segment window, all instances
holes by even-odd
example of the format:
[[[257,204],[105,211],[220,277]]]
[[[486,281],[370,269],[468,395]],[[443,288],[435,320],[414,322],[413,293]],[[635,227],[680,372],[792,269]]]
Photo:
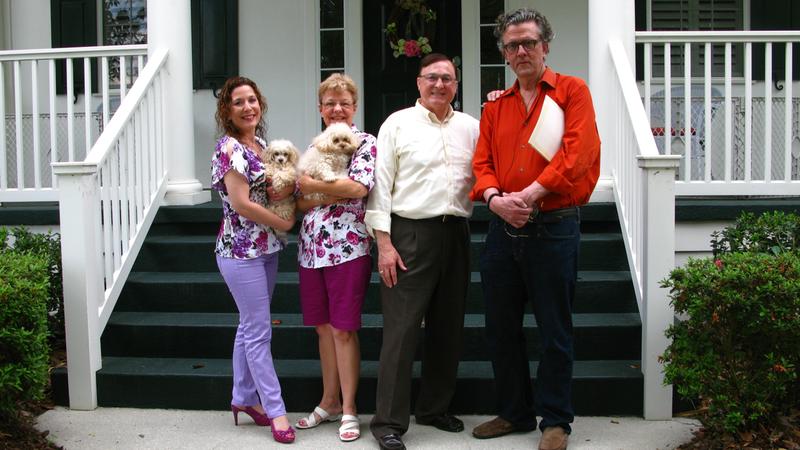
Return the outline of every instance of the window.
[[[146,0],[103,0],[103,45],[116,45],[147,44],[147,27]]]
[[[102,0],[102,7],[103,19],[102,26],[103,40],[102,45],[124,45],[147,44],[147,27],[146,0]],[[119,86],[120,76],[120,63],[119,59],[114,58],[109,61],[109,75],[112,86]],[[139,72],[138,60],[133,57],[126,70],[126,79],[131,80],[135,74]]]
[[[480,98],[481,102],[485,99],[488,92],[505,89],[505,64],[502,56],[497,47],[497,41],[493,33],[497,17],[504,11],[504,0],[480,0]]]
[[[732,31],[744,29],[744,19],[743,0],[650,0],[650,18],[649,29],[655,31]],[[724,57],[725,49],[724,44],[715,44],[711,46],[712,77],[724,77],[725,63]],[[693,76],[702,76],[704,70],[705,46],[700,44],[692,44],[691,49],[691,69]],[[653,77],[663,77],[664,45],[653,45]],[[672,73],[682,75],[684,49],[681,45],[672,47],[670,53]],[[743,46],[738,44],[733,46],[732,59],[733,76],[743,76]]]
[[[320,0],[319,4],[320,10],[320,79],[323,80],[333,73],[345,71],[345,51],[344,47],[345,33],[345,25],[344,0]]]

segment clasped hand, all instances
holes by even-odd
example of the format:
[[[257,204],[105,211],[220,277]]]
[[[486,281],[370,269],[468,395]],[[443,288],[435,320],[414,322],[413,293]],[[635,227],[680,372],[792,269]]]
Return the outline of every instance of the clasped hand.
[[[503,193],[499,196],[495,196],[492,200],[490,205],[491,211],[498,215],[506,222],[517,228],[521,228],[527,223],[530,216],[534,210],[533,206],[534,202],[528,202],[523,190],[522,192]]]

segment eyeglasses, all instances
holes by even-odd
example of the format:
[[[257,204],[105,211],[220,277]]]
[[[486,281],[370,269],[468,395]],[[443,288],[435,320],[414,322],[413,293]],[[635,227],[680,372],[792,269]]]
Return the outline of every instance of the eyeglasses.
[[[509,54],[512,54],[518,52],[519,48],[522,47],[528,52],[532,51],[541,40],[533,39],[531,40],[526,40],[511,42],[504,44],[500,45],[501,50]]]
[[[348,102],[344,102],[328,101],[321,105],[325,109],[334,109],[338,104],[341,109],[345,110],[349,110],[350,109],[354,106],[352,103]]]
[[[432,74],[421,75],[417,78],[421,78],[432,84],[436,84],[440,79],[443,85],[448,85],[457,82],[457,80],[449,75],[445,74],[445,75],[434,74],[430,73]]]

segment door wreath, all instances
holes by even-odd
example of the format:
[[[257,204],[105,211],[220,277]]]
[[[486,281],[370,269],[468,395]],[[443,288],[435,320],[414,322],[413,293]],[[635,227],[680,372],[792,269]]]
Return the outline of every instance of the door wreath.
[[[432,51],[431,44],[435,36],[436,13],[427,6],[426,0],[397,0],[388,20],[385,31],[388,42],[395,58],[402,56],[409,57],[420,57]]]

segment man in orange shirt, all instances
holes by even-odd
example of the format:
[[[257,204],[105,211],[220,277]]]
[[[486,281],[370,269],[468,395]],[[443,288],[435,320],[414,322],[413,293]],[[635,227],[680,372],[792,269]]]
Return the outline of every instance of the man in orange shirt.
[[[483,199],[494,216],[491,221],[480,263],[486,311],[487,337],[496,380],[498,417],[475,428],[472,434],[478,438],[491,438],[518,431],[529,431],[536,428],[536,414],[543,416],[539,426],[543,433],[538,448],[547,450],[566,449],[573,413],[571,402],[571,384],[573,360],[572,305],[576,285],[580,236],[578,207],[588,201],[599,176],[600,144],[590,92],[583,80],[551,71],[544,63],[554,33],[546,18],[536,11],[524,8],[499,17],[495,32],[500,50],[518,80],[495,101],[486,104],[480,123],[480,134],[473,163],[476,182],[471,194],[473,200]],[[532,391],[529,365],[522,326],[526,302],[531,302],[541,337],[541,355],[538,367],[535,398]]]

